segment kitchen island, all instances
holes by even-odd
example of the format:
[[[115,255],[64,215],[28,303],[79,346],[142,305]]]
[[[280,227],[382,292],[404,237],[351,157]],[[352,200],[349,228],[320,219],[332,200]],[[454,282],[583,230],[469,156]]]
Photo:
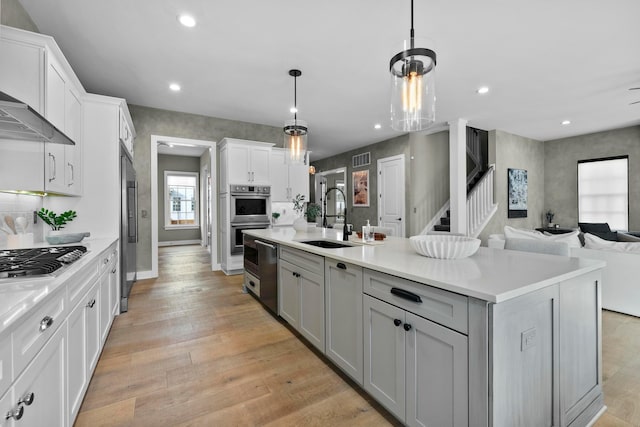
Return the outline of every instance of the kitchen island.
[[[331,229],[311,229],[306,232],[297,232],[291,228],[246,231],[249,235],[279,245],[278,289],[279,315],[406,425],[469,426],[587,426],[604,411],[601,371],[601,318],[600,289],[602,261],[481,248],[471,257],[458,260],[440,260],[423,257],[413,252],[408,239],[391,237],[371,245],[352,241],[348,247],[327,249],[303,243],[308,240],[341,241],[341,232]]]

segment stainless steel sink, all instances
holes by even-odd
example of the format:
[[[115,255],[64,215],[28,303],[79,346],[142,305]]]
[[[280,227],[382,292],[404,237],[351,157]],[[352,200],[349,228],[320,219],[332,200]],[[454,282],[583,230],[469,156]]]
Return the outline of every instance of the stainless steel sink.
[[[299,243],[307,244],[318,247],[325,248],[331,248],[329,249],[338,248],[343,248],[350,247],[354,246],[354,245],[337,242],[333,241],[325,240],[312,240],[308,241],[299,241]]]

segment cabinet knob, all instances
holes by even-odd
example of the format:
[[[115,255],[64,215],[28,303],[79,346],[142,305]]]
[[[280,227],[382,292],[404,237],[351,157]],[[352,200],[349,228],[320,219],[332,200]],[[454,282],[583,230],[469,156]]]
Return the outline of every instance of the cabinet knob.
[[[44,332],[46,330],[50,327],[51,327],[54,321],[54,319],[53,318],[49,316],[46,316],[41,320],[39,328],[40,332]]]
[[[403,325],[405,331],[407,331],[411,330],[412,327],[411,324],[405,323],[404,326]]]
[[[28,392],[23,395],[23,397],[18,400],[18,405],[25,404],[23,405],[29,406],[34,402],[35,394],[32,392]]]
[[[394,319],[394,324],[396,327],[401,325],[402,323],[403,322],[399,319]]]
[[[22,417],[24,412],[24,408],[21,404],[20,406],[7,412],[5,419],[8,420],[12,418],[15,420],[20,420]]]
[[[92,308],[93,308],[96,302],[95,298],[93,299],[87,303],[87,307]]]
[[[341,262],[337,263],[337,268],[341,269],[346,270],[347,268],[345,264]]]

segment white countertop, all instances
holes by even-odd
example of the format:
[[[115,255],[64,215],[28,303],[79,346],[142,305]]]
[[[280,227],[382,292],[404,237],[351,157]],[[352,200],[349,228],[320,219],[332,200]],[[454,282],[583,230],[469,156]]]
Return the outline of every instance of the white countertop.
[[[61,273],[53,277],[4,279],[0,279],[0,335],[46,297],[59,289],[71,277],[78,271],[93,260],[118,239],[104,239],[86,239],[80,242],[67,245],[60,245],[36,244],[32,247],[63,246],[87,246],[87,252],[79,259],[73,263]]]
[[[412,248],[408,239],[390,236],[386,238],[382,244],[368,245],[359,245],[347,248],[327,249],[300,243],[301,240],[324,239],[342,241],[342,230],[317,228],[302,232],[289,227],[278,228],[257,230],[245,230],[246,234],[320,255],[355,264],[360,266],[494,303],[499,303],[531,292],[561,281],[604,267],[606,263],[596,260],[556,256],[507,250],[500,250],[482,247],[471,257],[457,260],[446,260],[429,258],[417,254]]]

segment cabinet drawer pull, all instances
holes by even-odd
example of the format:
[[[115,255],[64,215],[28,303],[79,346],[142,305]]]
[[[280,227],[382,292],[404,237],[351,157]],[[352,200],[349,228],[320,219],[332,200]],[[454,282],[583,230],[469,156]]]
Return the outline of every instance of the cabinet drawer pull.
[[[255,287],[255,283],[253,281],[249,281],[249,285],[253,287]]]
[[[292,274],[294,277],[298,277],[298,278],[302,276],[300,274],[296,272],[292,272]]]
[[[401,298],[402,298],[418,303],[422,303],[421,297],[418,295],[403,289],[393,287],[390,291],[393,294]]]
[[[405,331],[407,331],[411,330],[412,327],[411,324],[409,324],[405,323],[404,326],[403,325]]]
[[[402,323],[403,322],[399,319],[394,319],[394,324],[396,327],[401,325]]]
[[[337,263],[337,268],[341,269],[346,270],[347,268],[345,264],[341,262]]]
[[[44,332],[46,330],[50,327],[51,327],[54,321],[54,319],[53,318],[49,316],[46,316],[41,320],[39,328],[40,332]]]
[[[8,411],[5,417],[5,420],[8,420],[12,418],[15,420],[19,420],[22,418],[24,411],[24,407],[21,405],[14,409]]]
[[[27,406],[30,406],[34,401],[35,395],[33,392],[29,392],[24,394],[22,398],[19,399],[18,404],[19,405],[23,404]]]
[[[96,302],[95,298],[93,299],[89,302],[87,303],[87,307],[92,308],[93,308]]]

